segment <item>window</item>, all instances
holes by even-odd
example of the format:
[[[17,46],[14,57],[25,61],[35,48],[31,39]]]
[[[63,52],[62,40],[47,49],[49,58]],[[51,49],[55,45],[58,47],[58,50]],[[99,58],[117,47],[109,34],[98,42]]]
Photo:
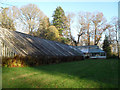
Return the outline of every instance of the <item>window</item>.
[[[100,56],[100,53],[97,53],[96,56]]]

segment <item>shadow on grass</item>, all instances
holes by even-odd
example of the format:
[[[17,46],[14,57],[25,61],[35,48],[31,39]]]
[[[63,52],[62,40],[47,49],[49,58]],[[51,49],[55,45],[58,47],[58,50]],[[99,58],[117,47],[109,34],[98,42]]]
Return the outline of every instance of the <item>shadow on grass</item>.
[[[68,78],[75,77],[79,78],[80,79],[86,79],[91,80],[97,82],[101,82],[109,85],[113,85],[113,87],[118,87],[118,61],[111,60],[111,61],[106,60],[102,60],[100,61],[96,60],[90,61],[91,60],[87,60],[85,61],[81,61],[79,62],[75,61],[77,62],[64,63],[52,65],[47,65],[39,67],[33,67],[33,68],[46,73],[53,75],[63,75],[63,76]]]
[[[117,88],[118,86],[118,61],[112,60],[87,60],[83,61],[79,61],[71,62],[56,64],[48,65],[33,67],[12,68],[11,67],[12,71],[22,69],[18,72],[22,72],[23,74],[27,73],[38,72],[38,74],[31,76],[20,79],[22,78],[20,78],[13,81],[9,81],[12,83],[12,82],[16,84],[10,87],[18,87],[22,88],[31,87],[31,85],[34,81],[34,85],[37,86],[41,85],[41,87],[48,87],[52,87],[52,86],[46,86],[43,82],[48,78],[45,75],[44,77],[45,80],[44,80],[43,81],[38,79],[40,77],[43,75],[47,74],[49,76],[53,76],[48,79],[52,78],[51,79],[51,82],[48,82],[50,85],[52,81],[53,78],[57,77],[55,76],[60,76],[62,79],[64,76],[64,80],[66,78],[71,81],[77,78],[79,80],[77,81],[83,80],[88,80],[89,83],[90,83],[89,81],[91,81],[99,83],[101,83],[96,86],[103,88],[102,87],[112,88],[110,87]],[[59,81],[58,77],[56,80],[55,78],[53,83],[57,83]],[[4,73],[8,71],[9,73],[9,67],[8,69],[4,71]],[[71,87],[74,87],[74,85],[71,85]],[[37,78],[34,78],[36,77],[37,75]],[[21,71],[24,70],[23,72]],[[93,87],[95,87],[94,85]],[[69,81],[68,82],[69,84]],[[87,81],[85,82],[86,83]],[[102,84],[103,83],[105,84]],[[79,84],[78,85],[79,87]],[[81,86],[82,88],[82,85]],[[85,85],[84,86],[85,88]],[[102,86],[103,85],[105,86]],[[53,87],[54,88],[54,85]]]

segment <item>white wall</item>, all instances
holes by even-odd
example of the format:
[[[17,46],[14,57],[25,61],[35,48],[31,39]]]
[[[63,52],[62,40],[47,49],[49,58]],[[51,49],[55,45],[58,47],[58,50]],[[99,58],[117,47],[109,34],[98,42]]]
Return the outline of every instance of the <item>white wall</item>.
[[[106,56],[90,56],[90,58],[105,58],[106,60]]]

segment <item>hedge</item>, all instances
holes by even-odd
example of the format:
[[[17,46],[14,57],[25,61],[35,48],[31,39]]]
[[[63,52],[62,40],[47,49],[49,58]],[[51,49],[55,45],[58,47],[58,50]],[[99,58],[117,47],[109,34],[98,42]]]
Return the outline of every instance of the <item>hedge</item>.
[[[81,56],[71,56],[67,57],[57,56],[27,56],[25,57],[17,55],[16,56],[12,58],[6,57],[2,57],[2,66],[7,67],[20,67],[33,66],[37,66],[47,64],[51,64],[65,62],[75,61],[79,60],[83,60],[85,59]]]

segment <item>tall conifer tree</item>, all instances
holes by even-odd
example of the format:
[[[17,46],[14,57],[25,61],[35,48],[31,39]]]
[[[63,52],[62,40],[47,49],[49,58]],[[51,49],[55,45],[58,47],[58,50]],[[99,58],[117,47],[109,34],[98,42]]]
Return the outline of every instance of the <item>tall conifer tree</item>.
[[[64,11],[59,5],[59,8],[58,6],[54,12],[53,17],[53,25],[58,29],[60,36],[63,36],[63,32],[67,27],[66,23],[67,25],[67,19],[65,15]]]
[[[107,58],[111,57],[111,50],[110,43],[107,36],[106,35],[103,43],[103,49],[106,53],[107,54]]]

